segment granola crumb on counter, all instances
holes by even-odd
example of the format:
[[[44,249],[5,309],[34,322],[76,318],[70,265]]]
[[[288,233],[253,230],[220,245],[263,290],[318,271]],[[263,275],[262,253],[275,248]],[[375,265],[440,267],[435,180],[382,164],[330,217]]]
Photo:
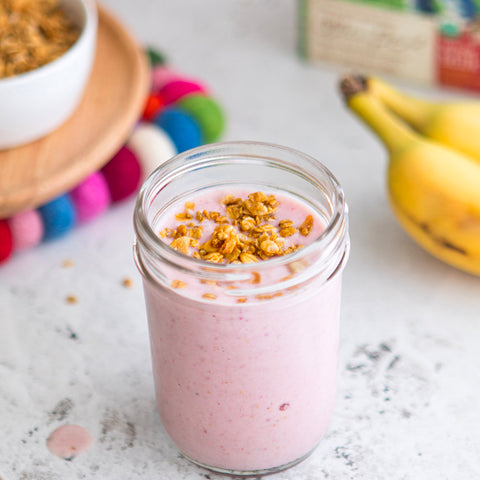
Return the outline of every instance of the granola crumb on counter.
[[[65,299],[66,303],[70,304],[74,304],[78,303],[78,298],[74,295],[68,295]]]
[[[122,286],[126,288],[132,288],[133,286],[133,280],[131,278],[127,277],[122,280]]]

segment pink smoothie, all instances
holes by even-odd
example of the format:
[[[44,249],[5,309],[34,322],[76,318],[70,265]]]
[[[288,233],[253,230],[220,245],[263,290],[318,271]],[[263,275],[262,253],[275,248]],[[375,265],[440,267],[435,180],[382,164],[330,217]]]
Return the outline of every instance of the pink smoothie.
[[[184,278],[186,286],[181,289],[155,286],[148,281],[144,282],[149,323],[156,394],[160,416],[167,432],[180,451],[195,461],[213,468],[235,471],[255,471],[272,469],[300,459],[312,451],[324,434],[331,416],[335,396],[340,290],[341,278],[339,273],[326,282],[313,280],[300,288],[286,288],[282,295],[267,299],[250,298],[244,303],[237,303],[232,291],[223,284],[208,285],[197,280]],[[314,226],[309,236],[295,235],[284,240],[307,245],[322,232],[324,223],[320,215],[303,201],[292,196],[273,192],[280,202],[275,219],[289,219],[299,226],[308,214],[314,217]],[[195,209],[220,210],[219,201],[227,192],[242,196],[256,190],[248,187],[232,192],[216,188],[182,199],[182,203],[172,204],[158,222],[159,229],[178,225],[174,215],[181,212],[185,201],[196,203]],[[285,267],[262,273],[258,287],[292,273]],[[214,293],[215,300],[206,300],[203,294]]]

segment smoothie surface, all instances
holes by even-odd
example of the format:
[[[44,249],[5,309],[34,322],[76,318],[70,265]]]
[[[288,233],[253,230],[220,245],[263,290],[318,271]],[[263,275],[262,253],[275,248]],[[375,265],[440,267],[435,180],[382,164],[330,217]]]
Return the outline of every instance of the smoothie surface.
[[[251,263],[290,253],[310,243],[324,231],[323,221],[315,211],[303,201],[289,194],[276,191],[259,191],[246,187],[235,188],[212,188],[202,191],[176,202],[170,206],[162,217],[159,232],[160,237],[173,248],[185,254],[214,263]]]
[[[261,274],[255,271],[254,266],[278,257],[288,255],[311,243],[321,235],[325,228],[325,222],[321,215],[305,201],[288,193],[277,190],[259,190],[255,185],[247,186],[211,187],[186,196],[174,202],[165,209],[157,219],[156,229],[160,238],[172,248],[184,254],[210,263],[230,265],[243,264],[252,264],[253,276],[250,283],[261,286],[290,279],[295,271],[293,266],[264,270]],[[179,275],[170,281],[170,287],[205,300],[217,300],[219,296],[231,296],[238,303],[247,303],[247,297],[237,295],[237,290],[243,287],[238,284],[221,285],[217,282],[193,282]],[[266,300],[271,295],[256,295],[256,300]]]

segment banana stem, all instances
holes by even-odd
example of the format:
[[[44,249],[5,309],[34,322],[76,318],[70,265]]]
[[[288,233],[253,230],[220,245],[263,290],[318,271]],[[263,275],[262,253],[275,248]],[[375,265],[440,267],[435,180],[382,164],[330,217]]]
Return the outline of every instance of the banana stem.
[[[405,95],[391,87],[377,78],[373,77],[363,78],[367,88],[372,94],[376,96],[393,112],[415,129],[420,132],[424,130],[432,114],[433,107],[431,103]]]
[[[383,141],[390,154],[395,153],[411,145],[411,143],[419,141],[419,137],[408,126],[398,119],[385,108],[379,99],[366,91],[366,83],[362,81],[361,77],[355,76],[347,76],[342,79],[340,86],[341,91],[350,109],[356,113]]]

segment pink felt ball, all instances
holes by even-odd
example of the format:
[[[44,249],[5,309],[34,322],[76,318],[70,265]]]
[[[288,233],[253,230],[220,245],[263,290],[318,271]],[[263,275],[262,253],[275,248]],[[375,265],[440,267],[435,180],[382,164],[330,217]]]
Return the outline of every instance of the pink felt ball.
[[[106,180],[100,173],[96,172],[81,183],[73,190],[69,194],[74,204],[77,215],[77,220],[80,224],[86,222],[98,216],[106,210],[110,202],[110,195],[108,186]]]
[[[166,84],[160,89],[160,93],[166,105],[173,103],[177,101],[187,95],[195,93],[200,94],[207,94],[207,89],[200,83],[195,81],[178,79],[170,82]]]
[[[165,85],[171,81],[181,79],[181,75],[176,72],[172,69],[163,65],[159,65],[154,67],[151,73],[151,81],[152,85],[151,88],[153,92],[157,92]]]
[[[112,202],[116,202],[125,199],[136,191],[139,185],[141,176],[141,167],[134,153],[128,148],[124,146],[117,153],[102,169],[101,171],[108,185]]]
[[[13,247],[16,251],[25,250],[34,246],[41,242],[42,238],[43,238],[44,228],[41,215],[37,210],[29,210],[17,214],[9,219],[8,221],[12,235],[13,243]]]

